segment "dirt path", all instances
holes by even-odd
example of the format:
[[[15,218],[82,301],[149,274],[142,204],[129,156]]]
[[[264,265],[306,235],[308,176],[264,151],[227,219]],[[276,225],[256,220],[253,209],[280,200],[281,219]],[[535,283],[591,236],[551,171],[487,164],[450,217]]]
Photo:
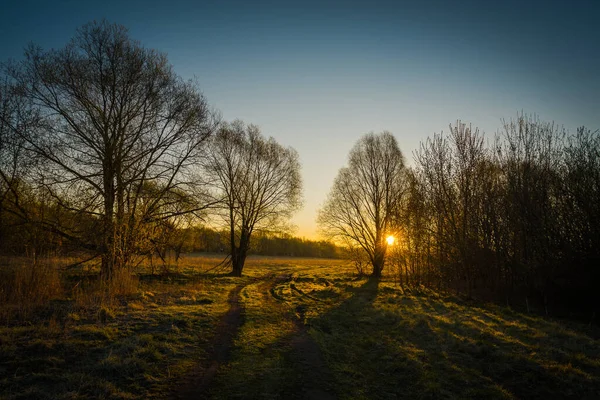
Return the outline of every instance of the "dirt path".
[[[331,382],[332,375],[323,358],[318,345],[310,335],[307,328],[304,324],[302,314],[299,318],[295,313],[286,312],[281,314],[291,319],[294,324],[295,329],[293,333],[285,339],[286,343],[290,348],[290,358],[298,375],[298,381],[297,390],[298,398],[320,400],[324,400],[335,399],[335,396],[327,390],[328,383]],[[261,285],[265,290],[262,291],[265,296],[265,300],[272,302],[279,300],[279,296],[275,292],[276,286],[286,281],[291,280],[291,274],[277,276],[271,280],[266,282]]]
[[[219,366],[229,361],[235,337],[239,329],[244,324],[244,308],[240,301],[239,296],[242,289],[250,283],[245,283],[237,286],[230,291],[228,299],[230,307],[227,313],[222,317],[210,346],[211,348],[207,361],[204,365],[199,365],[188,382],[177,393],[179,399],[185,400],[200,399],[208,398],[210,385],[217,373]]]
[[[295,398],[322,400],[335,399],[335,396],[327,391],[327,387],[332,375],[323,359],[319,346],[312,338],[303,322],[303,318],[298,316],[290,310],[281,302],[282,298],[276,292],[277,286],[291,280],[293,274],[273,274],[262,277],[258,287],[264,302],[277,309],[282,318],[290,319],[293,323],[294,331],[283,339],[282,347],[289,349],[287,352],[290,365],[296,373]],[[230,361],[236,335],[245,322],[245,310],[240,297],[240,291],[254,282],[248,282],[237,286],[230,291],[228,300],[230,307],[227,313],[222,317],[210,346],[210,351],[206,362],[199,365],[185,383],[177,392],[176,397],[182,400],[210,398],[211,389],[220,366],[226,364]]]
[[[290,344],[292,348],[292,356],[294,360],[298,371],[300,375],[302,397],[306,399],[324,400],[331,399],[335,399],[335,396],[327,390],[328,383],[331,382],[332,375],[323,358],[318,345],[310,335],[307,330],[306,326],[297,318],[295,322],[298,331],[290,338]]]

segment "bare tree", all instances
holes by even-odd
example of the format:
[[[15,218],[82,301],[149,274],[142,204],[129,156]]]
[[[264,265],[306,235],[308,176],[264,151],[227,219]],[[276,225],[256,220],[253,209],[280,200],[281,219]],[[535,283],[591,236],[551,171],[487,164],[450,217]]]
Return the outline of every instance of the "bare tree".
[[[319,213],[318,220],[321,230],[326,236],[348,242],[362,249],[371,264],[373,277],[380,277],[384,268],[387,245],[386,238],[392,228],[391,223],[404,191],[404,158],[393,135],[387,131],[380,134],[371,133],[362,137],[351,150],[349,157],[349,165],[340,170],[325,204]]]
[[[135,249],[139,226],[152,220],[168,218],[172,213],[163,213],[165,201],[175,189],[192,191],[190,173],[203,145],[214,127],[214,120],[205,100],[195,85],[181,80],[173,71],[165,55],[143,47],[129,38],[126,28],[103,21],[90,23],[80,28],[72,41],[64,49],[45,51],[34,46],[28,47],[23,62],[8,64],[6,74],[35,109],[37,124],[26,129],[12,128],[24,142],[26,150],[44,163],[38,171],[38,184],[52,196],[61,208],[97,221],[97,231],[102,239],[87,245],[102,257],[102,275],[109,280],[114,270],[127,264]],[[82,232],[53,225],[52,229],[67,238],[81,238]],[[204,204],[198,203],[176,213],[188,213],[202,209]],[[153,185],[152,198],[147,189],[149,183]]]
[[[418,176],[425,191],[425,200],[433,215],[432,232],[434,236],[438,262],[445,265],[446,282],[467,282],[467,289],[470,294],[475,277],[474,257],[480,245],[481,233],[480,228],[481,210],[486,201],[485,194],[481,189],[484,179],[486,150],[484,146],[484,138],[478,129],[457,121],[455,126],[451,125],[449,134],[436,133],[425,141],[415,155]]]
[[[230,124],[224,124],[213,138],[205,167],[207,174],[211,179],[215,191],[214,196],[219,199],[223,207],[220,214],[228,227],[232,272],[233,276],[241,276],[244,265],[250,246],[250,239],[253,232],[258,229],[274,230],[283,227],[286,219],[301,205],[301,185],[300,166],[297,152],[293,149],[283,147],[272,138],[266,139],[255,125],[245,125],[240,120]]]
[[[22,225],[24,221],[19,211],[25,207],[24,198],[26,173],[32,165],[31,161],[24,153],[23,141],[16,132],[28,128],[34,121],[30,103],[19,93],[18,89],[7,80],[0,84],[0,247],[4,247],[10,240],[5,235],[10,230],[14,230],[16,224]]]

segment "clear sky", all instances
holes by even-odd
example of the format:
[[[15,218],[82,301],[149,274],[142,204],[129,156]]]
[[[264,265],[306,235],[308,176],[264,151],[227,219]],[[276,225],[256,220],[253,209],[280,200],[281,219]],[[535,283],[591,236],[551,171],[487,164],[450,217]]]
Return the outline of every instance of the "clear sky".
[[[0,60],[21,58],[23,49],[30,41],[45,48],[62,47],[74,35],[76,28],[91,20],[104,18],[129,27],[131,36],[149,47],[166,52],[177,73],[186,78],[196,78],[209,102],[229,121],[237,118],[261,126],[263,133],[299,150],[303,170],[305,207],[294,219],[300,236],[316,237],[316,212],[326,197],[337,171],[345,164],[349,149],[364,132],[390,130],[397,138],[409,164],[420,142],[435,131],[447,130],[449,124],[460,118],[491,134],[501,127],[501,118],[514,118],[519,111],[538,114],[543,120],[553,120],[572,131],[583,124],[593,129],[600,128],[600,0],[530,1],[457,1],[445,0],[403,1],[300,1],[296,2],[216,1],[54,1],[4,0],[0,9]]]

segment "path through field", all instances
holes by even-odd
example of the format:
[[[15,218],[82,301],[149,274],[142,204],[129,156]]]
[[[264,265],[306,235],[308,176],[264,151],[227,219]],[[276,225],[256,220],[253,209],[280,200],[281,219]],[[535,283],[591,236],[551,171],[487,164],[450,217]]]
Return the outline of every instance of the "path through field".
[[[309,334],[301,318],[286,306],[276,292],[277,286],[292,281],[292,273],[288,271],[280,271],[276,273],[270,273],[252,281],[238,285],[230,291],[228,298],[229,310],[222,318],[210,345],[209,358],[197,366],[183,386],[178,390],[177,397],[184,400],[225,397],[227,381],[224,376],[228,371],[228,364],[234,360],[235,340],[240,334],[246,319],[246,306],[241,294],[248,286],[252,293],[259,294],[252,301],[259,302],[253,306],[272,311],[272,317],[281,319],[282,325],[292,326],[286,336],[279,339],[273,347],[287,354],[278,354],[277,357],[286,358],[285,367],[292,370],[293,379],[273,385],[269,390],[269,397],[279,397],[303,399],[335,399],[333,395],[324,389],[332,375],[323,359],[318,345]],[[245,371],[232,371],[239,377]],[[247,289],[244,294],[249,296]]]
[[[204,365],[200,364],[190,377],[188,383],[182,386],[178,394],[180,399],[196,399],[203,398],[207,393],[218,370],[221,365],[229,360],[234,338],[240,327],[244,322],[244,309],[239,299],[240,292],[247,284],[240,284],[231,290],[229,294],[228,301],[231,306],[220,322],[215,335],[210,345],[211,351],[208,360]]]
[[[95,305],[64,299],[35,311],[31,318],[0,325],[0,399],[13,400],[31,398],[66,400],[74,398],[181,399],[414,399],[546,399],[551,398],[600,399],[600,330],[593,324],[553,319],[492,304],[477,303],[422,287],[402,287],[391,275],[378,280],[355,276],[352,266],[337,260],[278,258],[250,258],[242,277],[197,272],[200,266],[212,265],[213,259],[188,260],[190,267],[177,276],[144,276],[137,290],[101,313]]]
[[[259,261],[244,278],[214,277],[213,287],[225,287],[219,281],[227,282],[229,290],[228,301],[212,338],[206,338],[197,367],[185,378],[176,395],[181,399],[317,399],[443,398],[447,399],[600,398],[600,345],[595,330],[588,326],[563,323],[493,305],[475,305],[450,295],[419,288],[403,288],[391,279],[378,280],[358,278],[338,265],[301,264],[291,260]]]

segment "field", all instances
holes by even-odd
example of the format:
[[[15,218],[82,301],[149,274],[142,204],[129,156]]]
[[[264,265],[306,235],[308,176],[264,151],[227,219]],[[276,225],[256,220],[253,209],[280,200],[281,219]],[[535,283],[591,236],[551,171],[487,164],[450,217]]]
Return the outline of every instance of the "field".
[[[188,257],[181,261],[178,273],[158,275],[141,274],[128,284],[134,288],[110,301],[90,298],[89,291],[70,288],[60,297],[28,310],[25,318],[8,317],[11,304],[4,304],[0,332],[0,399],[46,398],[51,399],[241,398],[332,399],[463,399],[476,398],[497,399],[600,398],[600,345],[597,327],[545,318],[494,305],[473,304],[451,296],[422,289],[402,290],[391,277],[378,281],[355,277],[352,267],[339,260],[280,258],[250,258],[242,279],[205,271],[218,262],[218,258]]]

